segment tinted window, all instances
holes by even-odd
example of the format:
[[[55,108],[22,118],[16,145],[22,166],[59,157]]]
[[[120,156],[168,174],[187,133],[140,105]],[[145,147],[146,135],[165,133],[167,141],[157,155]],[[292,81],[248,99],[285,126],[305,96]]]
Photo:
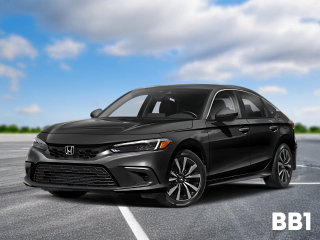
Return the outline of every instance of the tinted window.
[[[170,89],[166,88],[162,89],[156,88],[146,89],[136,90],[129,93],[120,98],[103,111],[99,118],[110,117],[134,117],[145,118],[143,117],[152,118],[181,118],[194,119],[201,116],[211,90],[203,89]]]
[[[257,96],[244,92],[240,92],[239,90],[239,94],[242,100],[245,110],[246,117],[251,118],[260,118],[264,117],[264,109],[260,100]]]
[[[229,108],[235,111],[238,111],[236,106],[236,102],[235,97],[233,91],[222,91],[224,92],[219,92],[216,96],[213,103],[211,107],[210,113],[208,119],[212,120],[216,119],[215,118],[216,113],[220,111],[223,108]],[[238,116],[239,118],[239,115]]]
[[[269,117],[274,117],[276,113],[276,108],[273,107],[273,106],[263,99],[261,99],[265,106],[267,115]]]

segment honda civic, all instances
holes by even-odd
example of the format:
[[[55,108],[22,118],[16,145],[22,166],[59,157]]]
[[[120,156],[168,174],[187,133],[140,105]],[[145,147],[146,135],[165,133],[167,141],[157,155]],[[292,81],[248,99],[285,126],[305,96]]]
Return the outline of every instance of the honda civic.
[[[297,145],[294,133],[294,123],[276,107],[266,99],[254,91],[242,87],[227,85],[197,84],[181,84],[177,85],[160,86],[141,88],[128,92],[103,110],[99,109],[92,111],[90,119],[58,123],[44,129],[34,140],[25,162],[26,175],[24,181],[27,186],[40,188],[58,197],[69,198],[80,197],[88,192],[107,193],[135,193],[144,198],[155,199],[163,205],[171,207],[184,207],[195,203],[202,195],[206,186],[258,178],[263,178],[266,185],[272,188],[287,188],[292,177],[292,171],[296,169],[296,161]]]

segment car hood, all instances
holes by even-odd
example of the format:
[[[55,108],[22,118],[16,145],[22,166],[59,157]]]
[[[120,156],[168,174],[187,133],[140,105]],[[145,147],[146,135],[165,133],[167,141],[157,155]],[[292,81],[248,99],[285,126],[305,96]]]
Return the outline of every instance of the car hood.
[[[164,132],[174,131],[192,128],[192,120],[171,120],[149,119],[129,120],[131,119],[112,119],[96,118],[94,119],[87,119],[75,121],[61,123],[50,126],[43,130],[42,133],[53,134],[77,134],[110,135],[135,135],[156,134]]]

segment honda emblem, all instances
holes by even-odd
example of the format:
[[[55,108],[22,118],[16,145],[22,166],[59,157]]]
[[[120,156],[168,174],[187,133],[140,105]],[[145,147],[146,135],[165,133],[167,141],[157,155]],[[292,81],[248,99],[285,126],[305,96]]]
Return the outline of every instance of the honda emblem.
[[[66,155],[73,155],[74,153],[74,146],[65,146],[65,151]]]

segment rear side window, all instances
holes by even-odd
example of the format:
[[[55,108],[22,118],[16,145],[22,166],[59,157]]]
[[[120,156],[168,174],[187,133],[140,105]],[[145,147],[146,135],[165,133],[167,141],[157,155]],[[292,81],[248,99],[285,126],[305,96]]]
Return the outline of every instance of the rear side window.
[[[244,106],[245,112],[247,118],[261,118],[265,117],[264,114],[264,109],[262,104],[260,100],[257,96],[244,92],[240,92],[239,90],[239,94]]]
[[[264,104],[266,109],[267,117],[274,117],[276,113],[276,108],[273,107],[273,106],[263,99],[261,99],[263,103]]]
[[[222,91],[217,94],[211,107],[210,113],[208,119],[210,120],[214,120],[215,118],[216,113],[220,111],[223,108],[229,108],[235,111],[237,111],[239,112],[237,108],[234,92],[232,91]]]

